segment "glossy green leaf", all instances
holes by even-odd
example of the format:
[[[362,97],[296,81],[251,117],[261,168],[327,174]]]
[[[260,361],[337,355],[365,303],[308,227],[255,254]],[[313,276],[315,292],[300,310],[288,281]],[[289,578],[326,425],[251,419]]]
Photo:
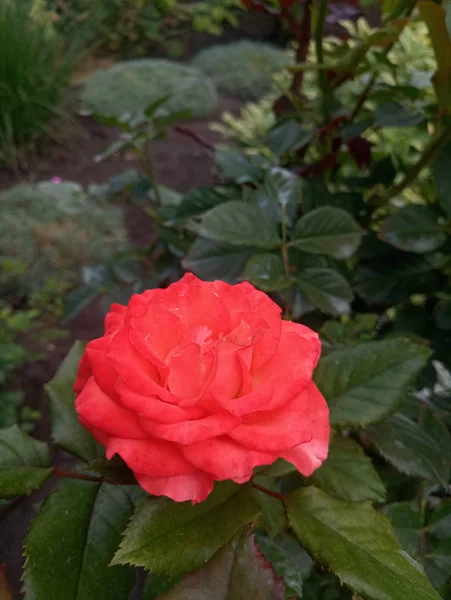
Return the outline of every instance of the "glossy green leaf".
[[[303,131],[302,125],[298,122],[292,119],[289,119],[277,125],[268,132],[267,139],[268,145],[271,151],[276,154],[283,154],[287,152],[293,151],[305,145],[311,141],[314,135],[312,131]]]
[[[183,578],[179,584],[166,594],[162,595],[160,600],[284,600],[284,585],[276,579],[273,572],[264,559],[259,553],[254,541],[254,536],[250,536],[248,531],[245,527],[239,532],[221,549],[207,563],[203,568]]]
[[[268,197],[278,208],[280,212],[285,214],[286,222],[290,227],[295,217],[296,210],[301,197],[301,181],[298,176],[285,169],[274,167],[267,172],[264,183],[264,188]]]
[[[386,128],[396,128],[411,127],[422,122],[424,118],[422,114],[416,112],[414,113],[405,106],[397,102],[386,102],[375,109],[375,120],[379,127]]]
[[[450,167],[451,161],[451,142],[450,142],[442,148],[435,161],[433,166],[435,187],[436,189],[439,204],[450,219],[451,217],[451,171]]]
[[[302,597],[303,591],[303,580],[307,578],[312,570],[313,562],[307,553],[299,544],[295,538],[291,535],[280,536],[274,539],[270,539],[260,532],[257,532],[256,539],[259,549],[264,555],[267,561],[270,562],[277,576],[283,578],[286,588],[287,597],[296,596]]]
[[[406,474],[444,482],[448,480],[451,467],[451,439],[445,425],[430,413],[426,413],[420,425],[400,412],[385,420],[366,429],[364,433],[373,444],[381,455],[401,472]]]
[[[451,331],[451,298],[447,298],[439,300],[434,308],[434,319],[436,324],[439,329],[446,331]]]
[[[217,150],[215,155],[217,168],[219,172],[224,178],[229,179],[239,184],[248,183],[248,182],[255,183],[259,182],[262,177],[262,173],[260,169],[252,164],[247,158],[238,152]]]
[[[451,570],[451,540],[442,541],[433,548],[422,561],[425,570],[430,580],[437,589],[446,592],[447,583],[449,582]]]
[[[178,207],[176,214],[176,221],[183,221],[190,218],[198,217],[207,211],[220,204],[230,199],[227,195],[216,189],[212,188],[200,188],[189,191],[183,198]]]
[[[306,213],[315,209],[333,204],[333,197],[322,178],[311,178],[301,180],[302,192],[302,202],[301,200],[303,211]]]
[[[19,390],[0,390],[0,429],[10,427],[18,422],[18,410],[23,401],[23,392]]]
[[[383,509],[383,514],[389,518],[392,524],[396,536],[400,544],[408,554],[414,558],[417,558],[420,543],[422,522],[421,512],[413,507],[412,503],[408,502],[400,502],[386,505]]]
[[[0,429],[0,498],[7,498],[29,494],[33,490],[39,488],[51,474],[53,470],[50,466],[50,456],[48,446],[44,443],[32,438],[22,431],[16,424],[8,428]]]
[[[75,480],[64,482],[46,499],[32,525],[25,541],[25,554],[27,558],[24,574],[24,585],[27,598],[35,600],[126,600],[135,580],[134,570],[124,567],[108,567],[120,540],[120,535],[133,511],[135,488]]]
[[[275,537],[282,532],[287,530],[288,525],[287,522],[285,509],[282,500],[271,496],[264,492],[257,490],[255,487],[252,491],[254,496],[262,509],[259,520],[263,528],[271,538]],[[270,490],[277,491],[277,482],[275,478],[261,474],[253,476],[253,482]]]
[[[329,404],[331,423],[341,426],[358,425],[366,425],[378,420],[395,411],[405,398],[410,385],[425,365],[431,353],[429,349],[403,339],[367,342],[356,346],[333,352],[321,360],[315,373],[315,381]]]
[[[350,303],[353,299],[353,292],[347,280],[335,270],[324,268],[309,268],[302,271],[296,279],[298,286],[312,304],[323,312],[327,314],[335,316],[343,314],[348,314],[350,311]]]
[[[437,249],[446,241],[447,236],[442,225],[438,224],[438,216],[430,207],[415,205],[410,205],[403,208],[393,215],[387,218],[384,222],[381,229],[381,236],[383,240],[402,250],[420,253],[426,253]]]
[[[377,502],[384,502],[386,493],[384,486],[377,472],[373,466],[370,458],[365,455],[361,446],[352,440],[336,435],[332,440],[329,450],[329,456],[322,466],[314,472],[311,478],[313,483],[335,497],[353,502],[357,502],[365,500],[371,500]]]
[[[282,258],[280,254],[268,253],[264,253],[256,254],[250,258],[246,265],[244,273],[246,278],[255,286],[265,291],[276,291],[288,287],[291,283],[290,279],[286,276]]]
[[[182,261],[182,265],[185,270],[191,271],[202,280],[209,281],[220,279],[229,283],[235,283],[242,275],[247,262],[255,252],[255,249],[237,246],[205,239],[199,237],[190,248],[186,256]]]
[[[240,246],[254,246],[260,248],[270,248],[277,247],[280,243],[275,222],[258,206],[241,201],[231,201],[220,205],[205,213],[197,230],[200,235],[208,239]]]
[[[343,583],[368,600],[440,600],[439,596],[430,583],[419,565],[412,560],[401,548],[394,535],[388,519],[376,511],[369,502],[357,503],[350,503],[335,499],[313,486],[309,486],[293,493],[287,497],[288,516],[292,527],[301,544],[317,562],[335,572]]]
[[[442,500],[434,512],[429,523],[430,532],[436,539],[451,540],[451,499],[447,498]]]
[[[346,259],[353,255],[359,246],[362,234],[361,228],[348,212],[328,205],[306,213],[296,224],[293,232],[291,244],[297,248],[306,252],[326,255],[336,259]]]
[[[150,499],[137,510],[124,534],[124,538],[112,564],[130,564],[144,567],[153,573],[173,577],[189,572],[202,566],[220,548],[229,541],[242,526],[256,519],[261,509],[248,488],[227,482],[217,485],[213,493],[203,502],[192,506],[190,502],[176,503],[165,498]]]
[[[55,443],[70,453],[88,462],[95,459],[99,454],[98,445],[92,436],[79,422],[75,407],[75,398],[73,387],[80,360],[84,350],[84,342],[75,342],[54,378],[45,386],[49,397],[52,428],[52,437]]]

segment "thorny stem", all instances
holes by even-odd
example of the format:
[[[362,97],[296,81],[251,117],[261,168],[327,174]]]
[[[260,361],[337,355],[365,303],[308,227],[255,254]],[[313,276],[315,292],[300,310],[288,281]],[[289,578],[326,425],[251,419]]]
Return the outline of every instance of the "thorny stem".
[[[269,496],[279,500],[284,501],[284,495],[264,487],[254,482],[251,482],[251,486]]]
[[[58,469],[54,468],[52,474],[54,476],[59,477],[70,478],[89,481],[99,483],[103,482],[103,479],[80,473],[72,472]]]

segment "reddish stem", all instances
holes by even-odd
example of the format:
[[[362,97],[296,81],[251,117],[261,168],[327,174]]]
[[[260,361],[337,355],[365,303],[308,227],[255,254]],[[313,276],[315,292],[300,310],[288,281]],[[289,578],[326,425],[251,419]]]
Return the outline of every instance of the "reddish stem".
[[[311,36],[311,8],[312,0],[306,0],[304,5],[302,18],[299,25],[299,29],[297,37],[298,46],[296,56],[296,63],[305,63],[307,58]],[[291,91],[299,96],[302,89],[304,75],[304,71],[299,71],[294,74],[291,86]]]
[[[52,475],[57,477],[61,477],[77,479],[89,481],[98,483],[102,482],[102,479],[88,475],[84,475],[84,474],[66,471],[54,468]]]
[[[283,494],[274,491],[264,487],[254,482],[251,482],[252,487],[276,499],[283,501],[285,499],[284,498]]]
[[[207,140],[193,131],[189,129],[179,125],[175,125],[173,128],[174,131],[180,134],[190,138],[197,142],[200,145],[206,149],[211,152],[215,152],[215,147]]]

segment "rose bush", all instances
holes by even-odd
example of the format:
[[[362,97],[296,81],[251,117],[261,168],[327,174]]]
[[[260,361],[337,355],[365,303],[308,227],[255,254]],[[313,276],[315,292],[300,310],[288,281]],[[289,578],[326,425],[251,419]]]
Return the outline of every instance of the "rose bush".
[[[187,273],[183,279],[166,289],[154,289],[132,297],[127,307],[114,303],[105,321],[105,336],[89,343],[82,359],[75,384],[76,408],[81,422],[105,448],[108,460],[118,453],[134,473],[139,484],[151,495],[166,495],[176,501],[202,502],[212,490],[214,481],[229,479],[241,484],[249,480],[255,467],[270,464],[281,457],[292,463],[304,475],[309,476],[327,458],[329,435],[328,409],[324,399],[311,379],[321,351],[318,335],[305,326],[281,320],[281,309],[265,294],[248,283],[230,285],[220,281],[204,282]]]

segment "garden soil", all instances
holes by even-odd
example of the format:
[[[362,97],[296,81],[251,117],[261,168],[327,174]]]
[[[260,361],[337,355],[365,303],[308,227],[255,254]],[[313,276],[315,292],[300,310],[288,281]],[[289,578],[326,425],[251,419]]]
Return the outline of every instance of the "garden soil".
[[[95,163],[94,157],[117,138],[118,132],[110,127],[104,126],[87,117],[76,117],[71,123],[62,125],[58,139],[30,156],[26,172],[0,170],[0,191],[20,183],[46,180],[56,177],[77,182],[85,186],[94,183],[105,183],[112,177],[133,168],[140,170],[131,153],[123,152],[112,156],[103,162]],[[43,348],[47,355],[45,360],[23,366],[16,375],[15,387],[25,390],[25,404],[42,412],[33,435],[47,442],[50,438],[50,425],[48,408],[43,385],[51,379],[75,340],[89,340],[103,335],[103,310],[99,299],[90,304],[69,326],[69,336]],[[180,192],[186,192],[195,187],[209,186],[218,181],[211,152],[190,137],[170,130],[165,140],[152,142],[150,150],[158,180],[162,184]],[[31,520],[41,502],[55,482],[51,480],[43,489],[27,498],[18,500],[12,509],[0,509],[0,563],[4,564],[14,599],[21,598],[21,587],[20,578],[24,559],[22,555],[22,542],[27,532]],[[138,246],[147,246],[152,242],[155,234],[151,218],[144,215],[142,211],[129,206],[124,206],[125,222],[131,243]],[[201,120],[186,121],[183,126],[205,141],[214,144],[220,142],[220,136],[209,129],[209,121]],[[209,120],[218,120],[223,111],[238,112],[241,104],[237,99],[222,98],[217,111]],[[54,460],[60,469],[71,468],[71,457],[57,450]]]

